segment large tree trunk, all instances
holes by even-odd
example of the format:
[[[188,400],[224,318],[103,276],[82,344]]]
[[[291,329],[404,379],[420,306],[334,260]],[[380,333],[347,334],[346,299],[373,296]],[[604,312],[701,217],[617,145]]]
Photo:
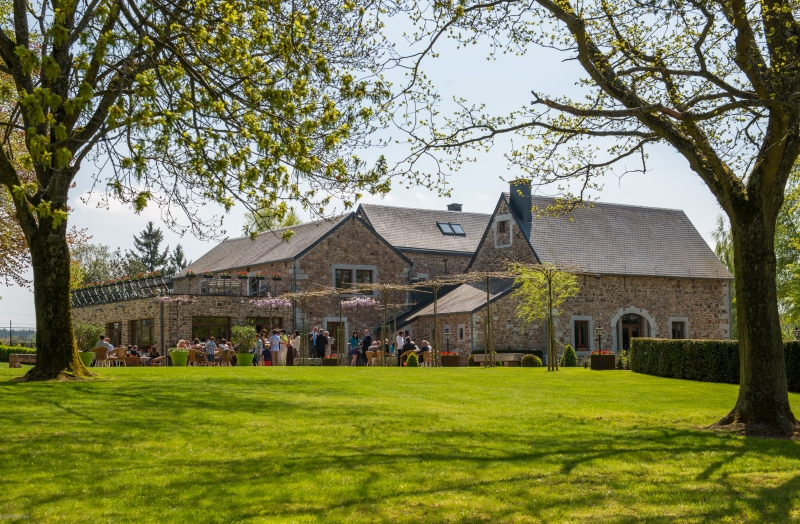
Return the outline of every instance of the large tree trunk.
[[[28,236],[34,279],[34,296],[36,312],[36,364],[26,375],[26,379],[41,380],[57,378],[72,378],[91,375],[80,359],[73,334],[70,295],[70,256],[66,236],[67,226],[65,221],[54,228],[49,225],[50,219],[44,219],[37,230]]]
[[[736,216],[730,218],[735,257],[735,282],[737,299],[738,331],[740,362],[740,385],[739,394],[735,407],[726,417],[719,421],[716,425],[740,424],[771,427],[783,434],[790,435],[797,429],[797,422],[791,410],[788,399],[786,372],[776,293],[776,259],[774,251],[775,220],[765,216],[762,206],[754,201],[737,208]]]

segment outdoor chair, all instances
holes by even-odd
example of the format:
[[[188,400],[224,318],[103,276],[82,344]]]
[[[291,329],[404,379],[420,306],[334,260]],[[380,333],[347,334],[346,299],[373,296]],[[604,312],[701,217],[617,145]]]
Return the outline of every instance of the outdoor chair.
[[[160,356],[162,357],[158,357],[151,360],[149,365],[152,366],[162,366],[166,365],[166,356]]]
[[[373,364],[373,359],[375,352],[373,351],[365,351],[367,366],[371,366],[375,364]]]
[[[382,364],[383,362],[383,356],[384,352],[382,351],[376,351],[375,354],[371,360],[371,364],[373,367],[377,364]]]
[[[118,366],[125,365],[125,352],[127,348],[121,347],[115,349],[113,355],[108,356],[110,363],[114,363]]]
[[[205,363],[205,356],[202,351],[191,349],[189,350],[188,363],[190,365],[198,366]]]
[[[433,358],[432,351],[426,351],[422,353],[423,355],[423,366],[426,367],[432,367],[433,365]]]
[[[109,366],[109,361],[107,353],[108,353],[108,349],[104,347],[96,347],[93,351],[95,354],[95,367],[105,367]]]
[[[135,366],[142,366],[140,357],[136,356],[129,356],[131,357],[126,356],[120,361],[127,367],[128,365]]]
[[[231,360],[233,356],[235,353],[235,351],[229,349],[222,352],[221,360],[220,365],[223,366],[231,366]]]

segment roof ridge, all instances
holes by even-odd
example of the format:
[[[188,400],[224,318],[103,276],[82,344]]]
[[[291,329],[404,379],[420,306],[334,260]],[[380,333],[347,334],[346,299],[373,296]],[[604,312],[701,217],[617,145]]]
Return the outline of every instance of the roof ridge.
[[[273,234],[294,228],[294,229],[306,226],[317,225],[327,222],[332,222],[337,221],[348,215],[352,213],[344,213],[331,218],[312,221],[298,224],[291,226],[287,226],[257,233],[256,237],[266,234]],[[246,239],[250,239],[250,235],[244,235],[239,237],[229,238],[223,241],[224,242]]]
[[[669,211],[686,214],[684,210],[679,208],[669,208],[653,206],[648,206],[613,202],[601,201],[598,200],[594,201],[588,201],[594,206],[602,206],[600,207],[610,206],[639,209]],[[553,200],[559,197],[542,195],[531,195],[531,199],[535,198]],[[503,192],[504,195],[510,196],[510,192]],[[577,208],[580,209],[591,209],[589,208]]]
[[[468,211],[453,211],[445,209],[415,208],[404,206],[395,206],[380,204],[360,203],[360,207],[375,207],[397,209],[405,211],[424,211],[431,212],[452,213],[462,215],[492,216],[492,213],[483,213]]]

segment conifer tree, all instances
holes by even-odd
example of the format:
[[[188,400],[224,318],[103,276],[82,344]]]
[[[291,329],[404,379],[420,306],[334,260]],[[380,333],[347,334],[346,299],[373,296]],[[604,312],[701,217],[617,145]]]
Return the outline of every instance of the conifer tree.
[[[175,248],[172,253],[169,257],[169,264],[166,272],[170,275],[173,275],[179,272],[188,266],[191,262],[186,259],[184,251],[181,245],[179,243]]]
[[[127,257],[130,261],[140,262],[147,271],[166,271],[169,258],[169,247],[167,246],[162,253],[160,250],[160,246],[163,240],[163,234],[160,228],[155,227],[151,220],[138,237],[134,235],[134,250],[125,252]]]

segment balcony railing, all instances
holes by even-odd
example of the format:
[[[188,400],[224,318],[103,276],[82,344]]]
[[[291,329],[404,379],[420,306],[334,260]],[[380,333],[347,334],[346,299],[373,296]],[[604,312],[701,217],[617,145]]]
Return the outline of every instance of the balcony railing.
[[[155,298],[171,295],[234,296],[262,297],[270,294],[274,287],[263,282],[256,286],[251,286],[247,280],[218,278],[209,279],[198,277],[173,279],[172,277],[149,277],[143,279],[111,283],[82,288],[71,292],[71,302],[73,307],[78,307],[146,298]]]

